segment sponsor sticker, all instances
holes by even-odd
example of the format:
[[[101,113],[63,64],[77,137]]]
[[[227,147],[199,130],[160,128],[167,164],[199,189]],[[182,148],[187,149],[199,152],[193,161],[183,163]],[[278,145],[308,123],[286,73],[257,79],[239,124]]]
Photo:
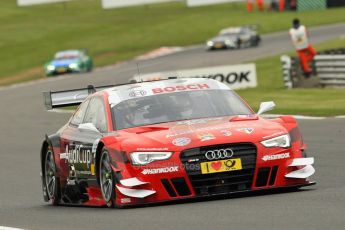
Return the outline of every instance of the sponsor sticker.
[[[131,203],[131,198],[121,198],[120,202],[124,204],[127,203]]]
[[[166,135],[166,139],[167,138],[175,137],[183,135],[187,135],[200,132],[207,132],[220,130],[225,128],[229,128],[232,126],[230,125],[224,125],[221,127],[199,127],[195,128],[191,126],[184,127],[183,129],[177,129],[178,126],[172,127],[170,129],[170,133]]]
[[[160,88],[156,88],[152,89],[153,94],[166,93],[176,92],[190,90],[197,90],[206,89],[210,89],[210,86],[207,84],[188,84],[186,85],[168,86],[169,87]]]
[[[204,141],[212,140],[216,138],[215,137],[214,135],[210,133],[205,133],[207,134],[198,134],[198,138],[201,139],[199,140],[203,142]]]
[[[134,91],[130,91],[129,94],[130,97],[141,97],[147,95],[147,92],[144,90],[132,90]]]
[[[227,136],[227,137],[232,135],[232,132],[228,130],[222,130],[220,131],[223,136]]]
[[[97,148],[98,146],[98,144],[100,140],[99,138],[95,140],[92,146],[92,153],[96,153]]]
[[[281,159],[285,159],[290,157],[290,153],[286,152],[288,153],[284,153],[272,155],[267,155],[263,157],[262,158],[263,161],[268,161]]]
[[[169,149],[166,147],[164,148],[137,148],[137,151],[166,151]]]
[[[67,144],[66,147],[65,153],[63,153],[60,155],[60,159],[66,159],[64,160],[71,164],[86,164],[87,166],[87,168],[89,168],[92,160],[92,155],[91,150],[83,148],[83,145],[76,145],[74,149],[69,149],[69,147]]]
[[[236,130],[242,132],[243,132],[247,134],[251,134],[254,130],[254,128],[240,128]]]
[[[174,166],[172,167],[159,168],[153,169],[144,169],[141,173],[145,175],[159,174],[166,173],[178,172],[179,168],[179,166]]]
[[[91,175],[95,175],[95,164],[91,164]]]
[[[172,145],[173,144],[176,146],[185,146],[191,143],[191,139],[186,137],[180,137],[182,138],[177,138],[172,141]]]
[[[230,159],[217,161],[205,162],[201,163],[201,173],[204,174],[214,173],[225,172],[229,171],[242,170],[242,162],[240,158],[235,158],[237,159]]]

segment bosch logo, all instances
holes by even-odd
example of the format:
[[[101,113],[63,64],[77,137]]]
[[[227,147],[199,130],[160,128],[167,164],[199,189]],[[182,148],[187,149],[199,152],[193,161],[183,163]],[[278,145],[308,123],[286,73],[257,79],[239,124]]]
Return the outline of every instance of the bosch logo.
[[[129,95],[131,97],[139,97],[144,96],[148,93],[146,91],[142,90],[134,90],[130,92]]]
[[[209,160],[213,160],[224,159],[232,157],[234,153],[233,153],[232,149],[228,148],[226,149],[210,150],[205,153],[205,157]]]

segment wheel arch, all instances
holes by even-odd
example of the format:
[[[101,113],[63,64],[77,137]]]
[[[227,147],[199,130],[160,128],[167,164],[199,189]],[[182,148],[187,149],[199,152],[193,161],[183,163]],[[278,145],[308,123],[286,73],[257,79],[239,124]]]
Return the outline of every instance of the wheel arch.
[[[45,177],[44,172],[45,174],[44,163],[48,148],[51,148],[53,155],[55,155],[53,147],[60,147],[60,138],[58,134],[55,134],[50,136],[46,135],[45,136],[45,140],[42,142],[40,154],[40,163],[41,171],[40,175],[41,175],[42,186],[44,201],[48,202],[49,200],[49,198],[46,191],[46,187],[44,177]]]
[[[40,171],[42,185],[43,197],[44,201],[47,202],[49,201],[49,198],[47,194],[46,190],[45,179],[44,181],[45,176],[44,173],[45,173],[44,166],[44,160],[46,156],[46,153],[48,149],[49,145],[49,140],[47,136],[46,135],[46,139],[43,142],[41,147],[40,158],[40,167],[41,173]]]
[[[101,141],[100,141],[97,146],[95,156],[95,172],[98,185],[100,183],[99,178],[99,163],[101,155],[103,148],[106,145]]]

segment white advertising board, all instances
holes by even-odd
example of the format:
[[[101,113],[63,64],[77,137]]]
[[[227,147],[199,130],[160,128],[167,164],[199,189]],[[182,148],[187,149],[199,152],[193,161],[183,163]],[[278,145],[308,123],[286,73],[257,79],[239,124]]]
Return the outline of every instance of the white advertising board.
[[[20,6],[26,6],[42,4],[52,3],[63,2],[70,1],[68,0],[17,0],[17,5]]]
[[[206,5],[217,4],[232,2],[240,2],[244,0],[187,0],[187,5],[190,7]]]
[[[116,8],[132,6],[139,5],[143,5],[155,3],[169,2],[173,2],[180,1],[182,0],[102,0],[102,7],[105,9]]]
[[[255,64],[242,64],[240,65],[233,65],[210,67],[193,69],[162,72],[153,73],[137,75],[134,76],[134,79],[138,81],[148,81],[153,80],[166,79],[170,77],[185,78],[211,78],[219,81],[227,85],[233,89],[237,89],[252,88],[257,87],[257,79],[256,68]]]

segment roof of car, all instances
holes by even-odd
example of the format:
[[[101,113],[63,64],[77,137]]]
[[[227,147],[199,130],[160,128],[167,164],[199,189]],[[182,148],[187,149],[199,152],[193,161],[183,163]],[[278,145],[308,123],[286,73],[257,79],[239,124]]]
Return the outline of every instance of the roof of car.
[[[82,53],[81,52],[80,50],[67,50],[63,51],[60,51],[56,53],[54,57],[57,58],[55,59],[62,58],[68,56],[78,56]]]
[[[109,103],[114,105],[126,100],[140,97],[151,96],[161,94],[180,92],[184,91],[207,90],[231,90],[228,86],[218,81],[212,79],[198,78],[180,78],[176,79],[171,79],[155,81],[145,82],[140,82],[136,83],[117,86],[105,90],[109,96]]]
[[[243,27],[231,27],[223,29],[219,32],[220,35],[224,34],[235,33],[240,33],[240,32],[242,28]]]

